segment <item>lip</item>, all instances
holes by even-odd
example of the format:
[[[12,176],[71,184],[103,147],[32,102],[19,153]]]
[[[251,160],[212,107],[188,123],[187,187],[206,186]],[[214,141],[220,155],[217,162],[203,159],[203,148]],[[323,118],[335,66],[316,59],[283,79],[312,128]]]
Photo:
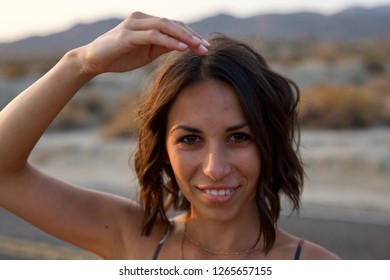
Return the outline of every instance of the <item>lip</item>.
[[[240,186],[235,186],[235,187],[223,185],[220,185],[216,186],[200,186],[196,187],[201,193],[202,197],[208,201],[214,203],[225,203],[231,200],[235,195]]]

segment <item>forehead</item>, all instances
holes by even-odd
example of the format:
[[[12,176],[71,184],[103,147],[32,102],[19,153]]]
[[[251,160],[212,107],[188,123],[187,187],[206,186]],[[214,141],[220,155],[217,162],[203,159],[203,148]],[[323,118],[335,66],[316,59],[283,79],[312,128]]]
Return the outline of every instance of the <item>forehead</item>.
[[[230,124],[233,122],[241,122],[245,120],[240,103],[235,90],[232,86],[225,82],[214,79],[208,79],[208,80],[197,82],[185,88],[179,93],[170,110],[168,116],[168,126],[179,123],[183,123],[212,124],[218,123],[222,125],[225,123]]]

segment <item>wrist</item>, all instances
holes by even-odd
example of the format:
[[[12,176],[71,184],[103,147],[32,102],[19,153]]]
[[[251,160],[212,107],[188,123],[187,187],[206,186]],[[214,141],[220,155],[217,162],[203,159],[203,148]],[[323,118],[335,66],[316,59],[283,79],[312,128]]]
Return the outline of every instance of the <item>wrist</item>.
[[[71,71],[80,81],[83,84],[87,82],[99,74],[94,73],[88,68],[87,64],[83,58],[83,52],[82,47],[79,48],[71,50],[65,54],[62,60],[68,66]]]

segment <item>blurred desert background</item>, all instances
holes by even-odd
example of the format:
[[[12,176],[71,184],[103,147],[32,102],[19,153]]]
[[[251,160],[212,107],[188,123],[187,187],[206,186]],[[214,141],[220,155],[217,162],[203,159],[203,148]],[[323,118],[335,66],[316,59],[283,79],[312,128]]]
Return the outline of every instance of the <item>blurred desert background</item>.
[[[214,32],[221,32],[248,42],[260,51],[273,68],[297,82],[302,94],[299,112],[301,131],[301,151],[307,174],[303,195],[300,215],[289,216],[287,204],[280,222],[281,227],[324,246],[346,259],[390,259],[390,5],[373,8],[352,7],[332,15],[312,13],[266,14],[248,18],[237,18],[227,14],[221,14],[194,22],[190,25],[205,37]],[[137,135],[136,110],[139,99],[159,61],[130,73],[102,75],[89,82],[59,115],[32,154],[31,161],[48,174],[88,187],[136,198],[137,186],[131,163]],[[66,50],[86,43],[119,23],[121,19],[108,19],[89,24],[79,24],[70,29],[46,36],[35,36],[12,42],[0,43],[0,109],[53,66]],[[95,257],[55,239],[24,223],[4,209],[0,209],[0,259],[82,259]]]

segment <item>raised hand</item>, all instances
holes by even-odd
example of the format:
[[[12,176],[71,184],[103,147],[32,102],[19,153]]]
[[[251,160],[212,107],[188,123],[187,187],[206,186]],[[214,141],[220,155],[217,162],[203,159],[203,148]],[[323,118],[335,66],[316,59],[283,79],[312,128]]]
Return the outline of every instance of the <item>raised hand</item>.
[[[138,68],[150,62],[159,56],[172,50],[183,51],[189,49],[198,55],[204,55],[207,51],[208,43],[198,34],[182,22],[152,16],[139,12],[133,13],[115,28],[101,36],[91,43],[77,50],[85,71],[90,74],[95,75],[105,72],[123,72]]]

